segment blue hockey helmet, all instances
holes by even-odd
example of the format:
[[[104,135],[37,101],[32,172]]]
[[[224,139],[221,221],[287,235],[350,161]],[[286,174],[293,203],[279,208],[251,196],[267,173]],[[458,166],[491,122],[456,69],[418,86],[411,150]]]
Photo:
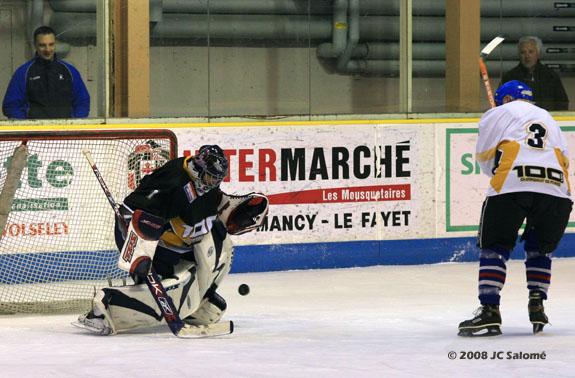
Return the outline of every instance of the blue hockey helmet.
[[[502,105],[505,97],[509,96],[513,98],[513,100],[518,99],[522,99],[530,101],[533,101],[533,93],[531,88],[526,84],[520,81],[516,80],[512,80],[505,83],[498,88],[495,94],[495,102],[497,106]]]
[[[197,174],[198,181],[196,185],[205,192],[219,185],[228,174],[228,161],[222,149],[217,145],[205,145],[200,148],[198,152],[193,158],[194,168]]]

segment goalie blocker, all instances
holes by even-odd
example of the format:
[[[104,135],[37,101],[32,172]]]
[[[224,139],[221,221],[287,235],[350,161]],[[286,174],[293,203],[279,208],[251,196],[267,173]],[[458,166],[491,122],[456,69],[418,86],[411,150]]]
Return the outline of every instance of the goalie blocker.
[[[220,321],[227,307],[226,302],[216,291],[220,283],[230,271],[233,254],[233,245],[228,234],[240,235],[253,230],[260,226],[268,211],[268,199],[262,194],[254,193],[238,196],[221,192],[217,218],[211,222],[211,228],[199,241],[189,247],[189,252],[177,253],[163,240],[162,235],[171,230],[171,223],[141,210],[132,211],[124,205],[119,211],[129,225],[127,231],[122,225],[123,221],[117,222],[116,231],[116,241],[122,247],[117,266],[130,273],[136,285],[105,288],[97,292],[93,301],[93,309],[90,313],[80,316],[78,325],[100,334],[106,335],[141,328],[156,326],[164,322],[159,308],[145,284],[140,284],[142,276],[148,273],[151,266],[157,271],[166,290],[186,324],[203,327],[213,325]]]

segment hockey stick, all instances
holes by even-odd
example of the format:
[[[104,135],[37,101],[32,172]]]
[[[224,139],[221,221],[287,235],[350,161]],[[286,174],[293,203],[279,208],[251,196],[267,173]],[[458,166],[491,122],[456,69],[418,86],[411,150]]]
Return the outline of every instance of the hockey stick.
[[[9,214],[11,212],[14,199],[20,180],[21,174],[27,163],[28,152],[25,140],[21,145],[16,148],[8,166],[6,176],[4,180],[4,184],[0,192],[0,241],[2,238],[3,232],[7,222]]]
[[[490,105],[492,108],[496,107],[494,98],[489,79],[487,68],[483,59],[488,56],[505,38],[501,36],[497,36],[482,49],[480,53],[479,60],[479,65],[482,78]]]
[[[195,338],[231,334],[233,331],[233,322],[229,321],[202,326],[194,326],[184,323],[180,317],[178,311],[171,298],[167,293],[155,271],[152,268],[146,277],[145,281],[149,290],[156,302],[165,321],[174,335],[183,338]],[[87,160],[101,188],[105,194],[109,203],[114,210],[116,216],[119,222],[127,229],[127,226],[123,217],[120,213],[118,206],[105,182],[88,149],[83,149],[83,153]]]

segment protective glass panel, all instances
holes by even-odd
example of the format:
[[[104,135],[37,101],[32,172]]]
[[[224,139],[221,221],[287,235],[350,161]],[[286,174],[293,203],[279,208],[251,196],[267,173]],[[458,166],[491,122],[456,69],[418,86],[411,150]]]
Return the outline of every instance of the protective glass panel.
[[[311,54],[310,46],[312,31],[320,21],[315,13],[311,14],[312,3],[320,3],[313,6],[322,9],[325,2],[299,1],[290,1],[278,2],[247,0],[240,2],[209,2],[209,109],[209,115],[214,117],[229,116],[245,116],[249,117],[299,115],[309,113],[309,77]]]
[[[312,31],[322,31],[313,36],[314,50],[310,58],[310,80],[311,94],[310,115],[331,114],[365,114],[394,113],[399,111],[399,0],[365,1],[352,0],[350,1],[330,1],[321,9],[315,9],[317,15],[312,15]]]
[[[150,13],[151,30],[150,39],[150,112],[152,117],[204,117],[209,115],[209,65],[210,58],[208,45],[210,31],[208,5],[210,1],[184,1],[168,0],[151,2]]]
[[[412,12],[412,111],[416,113],[422,113],[445,112],[445,92],[445,1],[414,1]]]
[[[504,2],[494,1],[481,1],[481,36],[482,47],[498,34],[505,36],[505,41],[500,45],[487,57],[486,62],[491,80],[493,92],[504,82],[511,80],[520,80],[532,87],[535,103],[539,106],[551,111],[572,110],[569,99],[575,99],[575,47],[572,36],[574,29],[572,20],[575,15],[575,5],[571,2],[560,2],[548,0],[513,0]],[[489,103],[483,102],[486,107]]]
[[[398,94],[399,90],[399,0],[379,1],[338,0],[248,1],[235,2],[223,1],[186,1],[164,0],[161,5],[161,17],[156,23],[152,22],[151,43],[151,116],[264,117],[334,114],[372,114],[397,112],[399,108]]]

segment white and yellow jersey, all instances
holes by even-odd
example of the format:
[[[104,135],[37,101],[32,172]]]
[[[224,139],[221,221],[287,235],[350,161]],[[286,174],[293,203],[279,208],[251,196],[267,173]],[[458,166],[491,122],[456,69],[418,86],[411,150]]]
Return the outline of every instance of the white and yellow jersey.
[[[483,172],[491,177],[490,186],[487,195],[491,196],[513,192],[538,192],[566,198],[570,197],[570,186],[568,168],[569,163],[567,145],[565,138],[556,122],[548,112],[526,101],[516,100],[489,110],[484,114],[479,123],[479,136],[476,148],[476,158],[480,165]]]

